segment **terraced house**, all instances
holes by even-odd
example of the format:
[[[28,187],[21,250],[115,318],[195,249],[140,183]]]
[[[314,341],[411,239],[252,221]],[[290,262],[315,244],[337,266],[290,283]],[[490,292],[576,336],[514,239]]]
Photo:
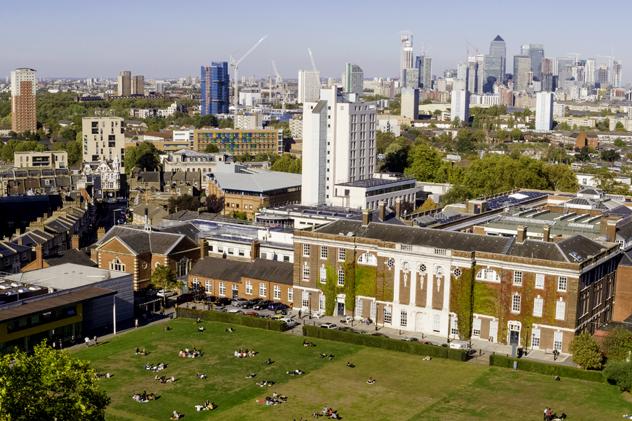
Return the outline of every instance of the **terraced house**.
[[[340,220],[315,230],[295,231],[294,307],[313,312],[369,318],[381,325],[398,329],[464,340],[474,338],[538,349],[555,349],[568,353],[571,340],[576,333],[585,330],[591,331],[612,318],[615,290],[615,278],[620,252],[616,243],[598,243],[581,236],[573,236],[557,242],[547,242],[527,239],[525,235],[513,237],[496,237],[370,222],[366,213],[362,221]]]

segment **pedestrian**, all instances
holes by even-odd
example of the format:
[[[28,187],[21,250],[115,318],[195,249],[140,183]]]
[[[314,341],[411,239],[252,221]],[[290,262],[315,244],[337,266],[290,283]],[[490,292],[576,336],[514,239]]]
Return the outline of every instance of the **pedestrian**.
[[[139,322],[137,318],[135,320],[135,328],[138,328],[139,324]]]
[[[299,319],[302,319],[302,309],[299,309],[298,315]]]

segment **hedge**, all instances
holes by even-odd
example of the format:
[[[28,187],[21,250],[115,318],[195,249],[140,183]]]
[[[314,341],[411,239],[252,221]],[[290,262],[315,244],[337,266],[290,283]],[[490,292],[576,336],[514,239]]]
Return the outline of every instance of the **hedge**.
[[[230,313],[206,310],[201,310],[179,307],[176,310],[177,317],[190,318],[196,319],[199,318],[203,320],[243,325],[245,326],[270,330],[277,331],[284,331],[288,330],[288,326],[282,321],[243,315],[238,313]]]
[[[489,358],[489,365],[508,368],[513,368],[514,361],[517,362],[517,369],[527,371],[554,376],[580,379],[589,381],[600,382],[604,381],[603,376],[601,371],[586,370],[569,366],[551,364],[525,359],[519,359],[497,354],[491,354]]]
[[[429,356],[441,358],[446,358],[459,361],[466,361],[468,358],[468,351],[452,349],[445,347],[416,342],[393,339],[381,336],[373,336],[369,334],[362,334],[331,329],[320,328],[319,326],[303,325],[303,336],[312,337],[373,347],[419,355]]]

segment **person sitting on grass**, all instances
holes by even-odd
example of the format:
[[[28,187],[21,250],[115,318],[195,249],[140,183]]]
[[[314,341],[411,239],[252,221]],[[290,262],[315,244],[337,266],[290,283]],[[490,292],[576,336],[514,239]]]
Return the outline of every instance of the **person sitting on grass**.
[[[274,381],[268,380],[262,380],[264,381],[257,382],[256,385],[263,388],[264,387],[270,387],[274,385],[275,383]]]
[[[271,365],[275,362],[270,358],[269,358],[265,360],[265,364],[267,365]]]
[[[197,373],[196,376],[198,379],[206,379],[207,377],[207,375],[203,373]]]
[[[286,372],[286,374],[293,376],[299,376],[305,374],[304,370],[296,369],[295,370],[291,370]]]
[[[234,329],[231,327],[229,327],[225,329],[225,332],[228,333],[234,333]]]
[[[206,329],[202,326],[199,326],[198,328],[198,332],[204,332],[205,330]]]
[[[354,364],[351,362],[347,361],[346,363],[346,367],[353,368],[355,368],[355,364]]]
[[[376,383],[376,380],[374,378],[370,377],[369,378],[366,383],[371,385]]]
[[[245,377],[248,379],[254,378],[256,377],[256,373],[250,373]]]
[[[197,412],[206,411],[208,411],[216,409],[218,407],[214,403],[207,400],[203,403],[203,404],[194,406]]]
[[[309,341],[305,340],[303,342],[303,346],[306,347],[314,347],[317,346],[313,343]]]
[[[183,414],[178,412],[179,411],[174,410],[171,415],[170,420],[179,420],[184,416]]]

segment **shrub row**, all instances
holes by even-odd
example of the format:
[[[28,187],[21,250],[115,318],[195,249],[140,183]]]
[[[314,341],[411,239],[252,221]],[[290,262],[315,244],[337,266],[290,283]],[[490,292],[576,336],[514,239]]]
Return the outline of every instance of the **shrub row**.
[[[450,359],[461,361],[466,361],[469,353],[465,350],[456,350],[445,347],[414,342],[405,341],[379,336],[374,336],[367,334],[362,334],[322,328],[318,326],[303,325],[303,335],[306,336],[373,347],[419,355]]]
[[[283,331],[288,330],[286,323],[276,320],[248,316],[236,313],[230,313],[205,310],[201,310],[179,307],[176,310],[177,317],[198,319],[197,318],[208,321],[212,321],[236,324],[252,327],[276,331]]]
[[[509,368],[513,368],[514,362],[517,362],[517,369],[527,371],[539,373],[548,375],[580,379],[589,381],[600,382],[604,381],[601,371],[593,371],[567,366],[556,364],[551,364],[525,359],[518,359],[498,354],[491,354],[489,360],[489,365]]]

